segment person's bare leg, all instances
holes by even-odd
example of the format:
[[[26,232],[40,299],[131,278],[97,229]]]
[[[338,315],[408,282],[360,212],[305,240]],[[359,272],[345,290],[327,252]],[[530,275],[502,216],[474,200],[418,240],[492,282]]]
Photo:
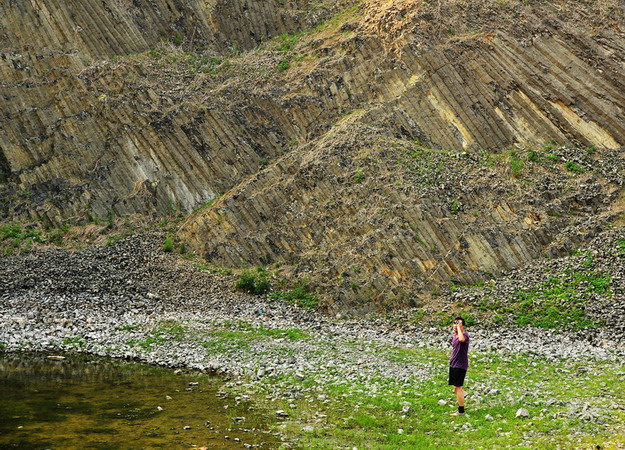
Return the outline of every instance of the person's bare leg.
[[[459,406],[464,407],[465,403],[464,402],[464,392],[461,386],[455,386],[454,388],[456,396],[458,403]]]

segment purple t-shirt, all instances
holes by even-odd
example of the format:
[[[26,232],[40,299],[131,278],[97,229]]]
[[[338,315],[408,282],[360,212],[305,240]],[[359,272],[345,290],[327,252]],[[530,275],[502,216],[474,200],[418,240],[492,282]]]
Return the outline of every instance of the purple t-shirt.
[[[454,332],[452,339],[452,352],[450,358],[450,367],[455,368],[468,369],[468,356],[469,342],[470,340],[469,335],[466,331],[463,333],[466,341],[461,342],[458,338]]]

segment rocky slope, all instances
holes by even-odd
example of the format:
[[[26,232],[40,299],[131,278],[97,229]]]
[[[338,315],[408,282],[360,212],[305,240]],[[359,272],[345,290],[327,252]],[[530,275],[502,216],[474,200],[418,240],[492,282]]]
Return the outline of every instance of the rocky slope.
[[[431,5],[407,0],[390,2],[152,2],[141,4],[121,1],[94,6],[76,2],[13,1],[1,6],[1,36],[0,168],[8,182],[2,185],[2,214],[6,220],[36,220],[54,224],[96,216],[195,211],[182,226],[178,236],[192,251],[219,266],[280,265],[295,278],[307,278],[325,294],[325,308],[363,311],[409,305],[444,281],[471,283],[546,256],[561,256],[584,244],[622,214],[623,148],[625,142],[623,52],[625,46],[623,7],[619,1],[595,2],[443,1]]]

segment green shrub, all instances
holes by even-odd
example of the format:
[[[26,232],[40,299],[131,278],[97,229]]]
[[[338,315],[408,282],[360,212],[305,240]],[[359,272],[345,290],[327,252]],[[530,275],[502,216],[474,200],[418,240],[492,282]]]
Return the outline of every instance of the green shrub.
[[[356,183],[360,183],[363,182],[365,177],[361,168],[358,168],[355,173],[354,176],[354,180]]]
[[[540,154],[535,150],[534,151],[533,149],[529,151],[527,158],[528,161],[533,162],[538,162],[540,158]]]
[[[265,268],[259,267],[254,270],[246,269],[242,272],[236,283],[236,289],[253,294],[258,295],[264,294],[271,288],[271,284],[269,280],[269,274]]]
[[[617,250],[619,254],[625,254],[625,239],[619,239],[617,242]]]
[[[173,39],[173,41],[174,45],[179,46],[181,46],[182,45],[184,41],[184,37],[182,33],[178,32],[177,32]]]
[[[172,237],[170,236],[168,236],[165,240],[162,249],[165,252],[172,252],[174,248],[174,242]]]
[[[277,67],[277,70],[280,72],[288,70],[290,67],[290,60],[287,58],[283,58],[279,63]]]
[[[585,171],[586,170],[574,162],[572,161],[568,161],[565,166],[568,171],[576,173],[584,173]]]
[[[512,152],[510,156],[511,156],[510,163],[511,172],[515,178],[518,178],[522,172],[524,167],[524,163],[522,159],[517,156],[515,152]]]

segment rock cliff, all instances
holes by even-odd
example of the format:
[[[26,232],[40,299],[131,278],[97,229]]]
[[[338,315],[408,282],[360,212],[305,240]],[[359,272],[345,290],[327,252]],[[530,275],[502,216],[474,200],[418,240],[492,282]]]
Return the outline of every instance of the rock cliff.
[[[382,2],[175,1],[47,2],[16,0],[0,5],[0,121],[0,169],[4,175],[2,208],[5,219],[34,219],[57,223],[90,215],[162,214],[175,209],[191,214],[177,233],[190,249],[214,264],[233,267],[280,264],[295,277],[308,277],[326,296],[326,307],[368,311],[381,307],[414,304],[417,295],[447,281],[470,283],[541,257],[565,254],[617,221],[623,209],[622,185],[625,136],[625,20],[621,1],[592,2],[446,1],[427,3],[406,0]]]

